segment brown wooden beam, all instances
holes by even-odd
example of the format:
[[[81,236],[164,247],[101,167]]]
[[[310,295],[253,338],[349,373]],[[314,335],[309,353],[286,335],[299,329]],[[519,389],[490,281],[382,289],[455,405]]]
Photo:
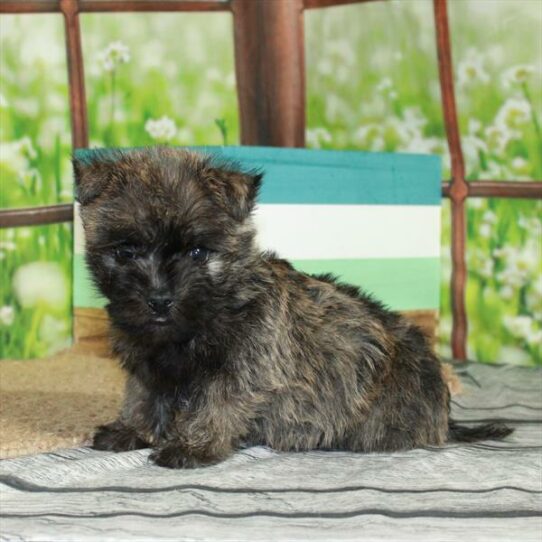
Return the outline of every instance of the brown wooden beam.
[[[499,181],[483,180],[481,181],[472,181],[468,183],[469,187],[469,197],[488,197],[511,198],[538,199],[542,199],[542,181]]]
[[[542,199],[542,181],[538,180],[528,181],[518,181],[508,180],[504,181],[486,180],[468,181],[468,197],[488,197],[505,198],[528,199]],[[443,197],[450,197],[451,181],[442,181],[442,193]]]
[[[446,0],[433,0],[436,29],[436,35],[442,103],[448,144],[450,150],[452,166],[452,179],[449,189],[449,196],[451,200],[451,219],[452,223],[451,242],[452,269],[451,284],[452,306],[452,315],[453,319],[451,344],[453,356],[458,359],[467,360],[467,330],[468,326],[465,302],[465,295],[467,275],[466,259],[465,255],[466,223],[465,200],[469,192],[468,184],[465,179],[465,171],[458,122],[454,89],[453,72]]]
[[[304,0],[304,9],[314,9],[332,7],[360,3],[364,3],[373,2],[379,0]]]
[[[234,18],[234,35],[236,72],[241,130],[241,143],[247,145],[262,145],[292,147],[303,147],[305,143],[305,87],[303,9],[303,0],[232,0],[231,5]]]
[[[77,0],[60,0],[60,7],[64,16],[65,25],[66,47],[70,101],[71,124],[72,130],[72,145],[74,149],[88,147],[88,135],[87,112],[85,92],[84,69],[81,40],[81,35],[79,21],[79,8]]]
[[[0,228],[16,227],[23,226],[31,226],[49,224],[73,221],[73,204],[61,204],[55,205],[28,208],[8,209],[4,209],[0,210]]]
[[[11,1],[0,1],[0,13],[5,14],[14,14],[37,13],[47,13],[60,11],[58,0],[54,1],[47,0],[43,1],[37,1],[13,0]]]
[[[201,1],[193,0],[98,0],[80,0],[79,12],[161,12],[190,11],[229,11],[229,0],[207,0]],[[61,12],[60,0],[29,1],[23,0],[0,1],[0,13],[36,13]]]

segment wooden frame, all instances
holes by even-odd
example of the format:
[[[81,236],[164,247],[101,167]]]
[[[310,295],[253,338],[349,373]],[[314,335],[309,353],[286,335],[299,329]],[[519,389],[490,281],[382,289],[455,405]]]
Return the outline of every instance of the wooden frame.
[[[305,80],[303,29],[303,14],[305,9],[322,8],[377,0],[98,0],[12,0],[0,2],[0,13],[62,13],[65,21],[73,148],[83,148],[88,146],[84,74],[79,13],[86,12],[230,11],[234,18],[234,43],[242,144],[302,147],[305,143]],[[452,178],[442,183],[442,196],[450,198],[452,213],[452,267],[451,286],[453,323],[452,332],[452,354],[459,359],[466,360],[468,322],[465,305],[467,270],[465,255],[466,201],[469,197],[542,198],[542,181],[525,182],[484,180],[470,182],[466,180],[454,91],[453,70],[446,0],[433,0],[436,31],[436,43],[445,127],[452,161]],[[45,224],[74,220],[70,204],[36,208],[0,210],[0,227]]]

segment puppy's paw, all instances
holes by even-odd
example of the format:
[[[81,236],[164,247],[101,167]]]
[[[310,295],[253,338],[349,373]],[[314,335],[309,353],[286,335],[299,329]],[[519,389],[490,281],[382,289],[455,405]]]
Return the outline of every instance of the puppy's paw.
[[[156,465],[163,467],[175,469],[186,468],[194,468],[208,466],[216,463],[220,460],[217,458],[206,457],[201,457],[185,454],[179,445],[167,445],[152,452],[149,457]]]
[[[127,427],[120,422],[116,422],[98,427],[93,439],[92,448],[99,450],[112,451],[116,452],[136,450],[149,447],[149,444],[142,439],[138,437],[134,430]]]

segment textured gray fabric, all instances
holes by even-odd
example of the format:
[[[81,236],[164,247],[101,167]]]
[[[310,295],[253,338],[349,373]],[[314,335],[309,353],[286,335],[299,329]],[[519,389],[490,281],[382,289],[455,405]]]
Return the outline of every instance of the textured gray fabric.
[[[465,390],[453,403],[454,418],[465,423],[503,418],[517,431],[504,442],[485,442],[468,445],[451,444],[441,449],[421,449],[403,453],[366,455],[341,452],[277,453],[262,447],[246,449],[220,465],[198,470],[172,471],[148,464],[148,450],[118,454],[98,452],[83,448],[1,461],[0,466],[0,540],[66,541],[149,540],[410,540],[415,541],[542,540],[542,370],[472,364],[459,370]]]

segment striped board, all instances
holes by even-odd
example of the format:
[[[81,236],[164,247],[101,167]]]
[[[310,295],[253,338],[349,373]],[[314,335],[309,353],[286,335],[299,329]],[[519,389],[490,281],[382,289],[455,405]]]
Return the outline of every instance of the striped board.
[[[21,542],[162,541],[342,541],[431,542],[502,541],[541,542],[542,526],[542,369],[473,363],[457,367],[465,390],[452,401],[452,415],[466,425],[503,418],[516,430],[507,440],[457,444],[393,453],[367,454],[333,451],[313,451],[301,453],[278,453],[263,446],[241,450],[224,462],[211,467],[178,471],[156,467],[148,459],[150,449],[117,454],[95,451],[83,447],[0,461],[0,540]]]
[[[260,248],[274,250],[282,257],[289,259],[299,270],[310,273],[333,273],[344,281],[360,286],[394,309],[402,311],[439,310],[440,213],[441,209],[440,158],[433,156],[255,147],[197,147],[198,151],[222,156],[236,161],[246,168],[258,168],[264,171],[264,181],[255,215]],[[74,272],[74,307],[79,308],[101,308],[105,303],[91,288],[84,260],[84,236],[76,206]],[[82,148],[75,155],[87,157],[94,151]]]

